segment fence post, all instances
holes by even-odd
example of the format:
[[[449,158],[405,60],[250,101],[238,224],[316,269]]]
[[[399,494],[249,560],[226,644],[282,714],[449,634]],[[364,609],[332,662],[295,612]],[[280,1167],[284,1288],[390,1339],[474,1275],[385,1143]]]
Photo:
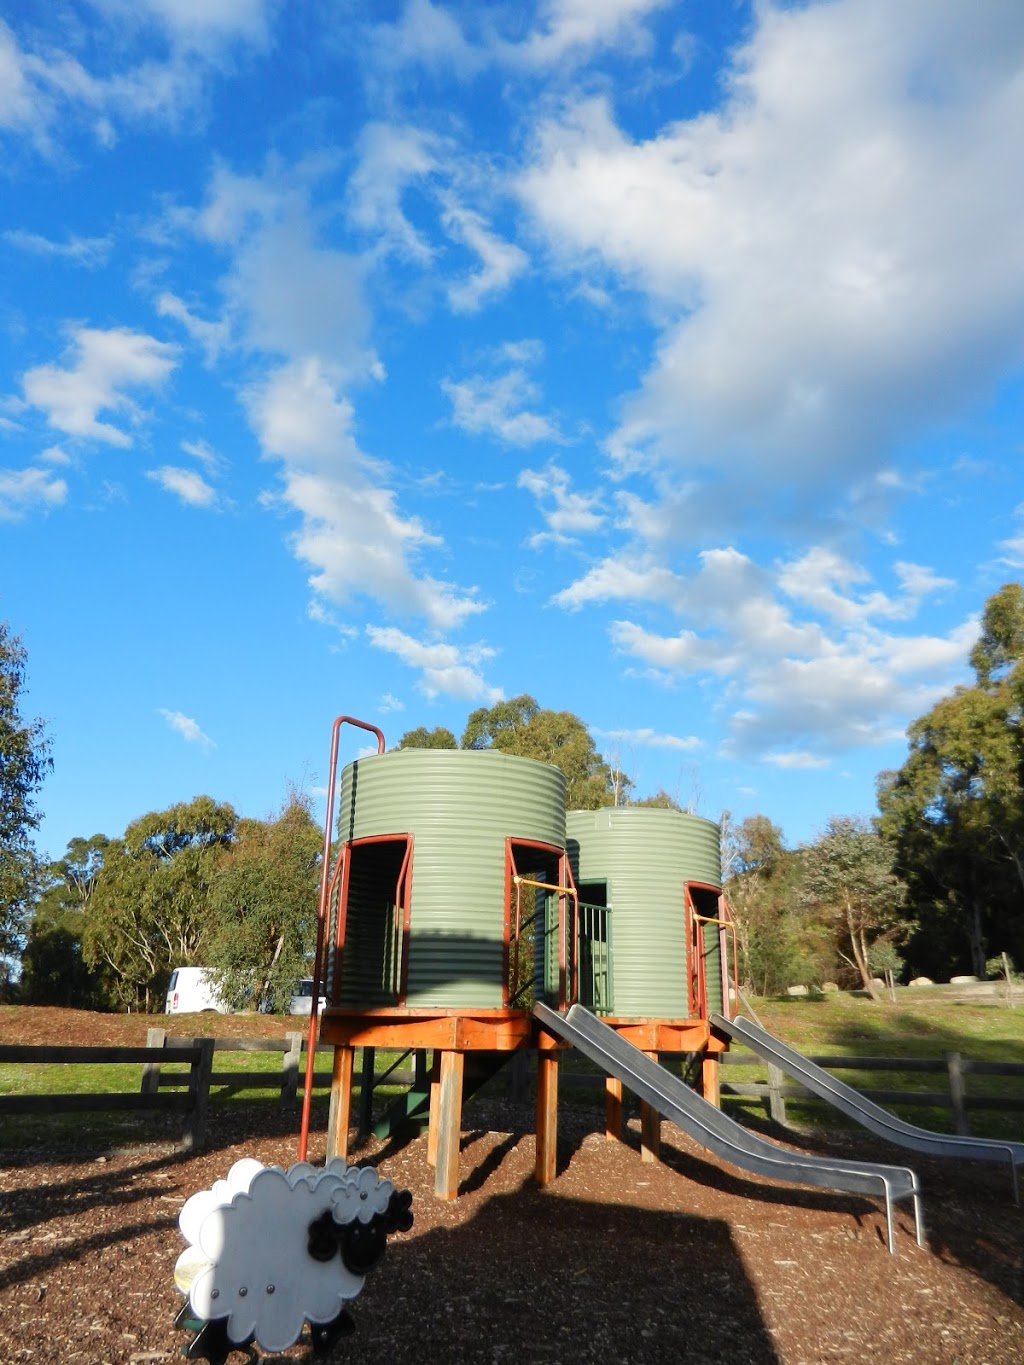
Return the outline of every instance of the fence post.
[[[782,1126],[786,1126],[786,1102],[781,1090],[785,1080],[783,1069],[771,1063],[767,1063],[768,1081],[769,1114],[772,1121]]]
[[[189,1094],[191,1105],[185,1130],[180,1145],[181,1151],[198,1151],[205,1142],[210,1083],[212,1073],[215,1040],[211,1038],[194,1038],[192,1043],[197,1052],[190,1071]]]
[[[151,1095],[158,1093],[160,1070],[160,1062],[157,1060],[144,1063],[140,1090],[140,1094]],[[166,1030],[162,1028],[148,1028],[146,1038],[146,1048],[164,1048],[166,1040]]]
[[[965,1092],[961,1054],[957,1052],[949,1052],[946,1056],[950,1095],[954,1121],[955,1131],[958,1135],[965,1136],[971,1133],[965,1103]]]
[[[281,1093],[281,1105],[286,1106],[294,1103],[297,1098],[298,1076],[303,1044],[303,1033],[296,1031],[285,1034],[288,1046],[283,1055]]]

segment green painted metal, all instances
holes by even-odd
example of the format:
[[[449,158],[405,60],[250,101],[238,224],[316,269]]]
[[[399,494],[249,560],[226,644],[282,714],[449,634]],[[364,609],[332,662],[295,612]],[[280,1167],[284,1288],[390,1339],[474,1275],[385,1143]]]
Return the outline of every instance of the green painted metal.
[[[619,1017],[686,1018],[689,1013],[686,972],[686,921],[684,907],[684,883],[691,881],[721,887],[719,828],[714,822],[683,812],[651,807],[615,807],[592,811],[569,811],[566,818],[567,848],[582,900],[588,900],[588,883],[604,890],[614,929],[614,950],[611,959],[613,1013]],[[709,979],[714,973],[713,962],[709,960]]]
[[[564,775],[551,765],[492,751],[407,749],[360,758],[343,769],[337,835],[344,840],[412,836],[411,905],[406,1005],[410,1007],[497,1008],[502,1004],[504,962],[505,854],[507,838],[565,847]],[[341,967],[341,1002],[363,1008],[393,1002],[393,900],[402,844],[354,848],[345,951]]]

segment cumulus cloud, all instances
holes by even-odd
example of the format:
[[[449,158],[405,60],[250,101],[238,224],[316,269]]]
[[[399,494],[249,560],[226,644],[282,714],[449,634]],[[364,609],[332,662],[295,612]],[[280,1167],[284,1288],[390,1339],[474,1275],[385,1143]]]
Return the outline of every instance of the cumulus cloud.
[[[219,499],[216,490],[193,470],[172,466],[163,466],[146,472],[147,476],[188,506],[208,508],[215,505]]]
[[[455,313],[474,312],[495,295],[504,291],[514,279],[526,269],[529,258],[520,247],[497,236],[478,212],[451,204],[443,214],[444,227],[480,259],[480,268],[467,277],[448,285],[448,300]]]
[[[667,5],[668,0],[547,0],[539,8],[539,24],[519,44],[502,43],[497,46],[497,53],[509,61],[530,66],[545,67],[588,56],[596,49],[614,46],[620,56],[630,51],[636,54],[647,50],[649,43],[642,21],[652,12]]]
[[[26,401],[45,412],[50,426],[74,436],[88,438],[123,447],[132,445],[132,436],[121,427],[99,419],[100,412],[123,413],[134,426],[143,420],[143,412],[128,395],[128,390],[159,388],[177,364],[177,347],[123,327],[107,330],[78,326],[71,328],[65,366],[50,364],[35,367],[25,372],[22,381]]]
[[[361,594],[375,599],[396,613],[421,617],[440,630],[450,629],[484,608],[473,593],[416,571],[412,561],[416,555],[441,543],[417,518],[400,515],[394,493],[379,482],[380,468],[360,451],[351,432],[352,409],[321,364],[312,360],[280,368],[247,395],[248,415],[265,455],[281,461],[282,501],[300,514],[301,524],[291,540],[296,556],[316,569],[309,582],[317,595],[337,603]]]
[[[169,727],[189,743],[197,744],[205,748],[216,747],[213,740],[202,731],[197,722],[180,711],[158,708],[158,712],[164,719]]]
[[[348,182],[348,217],[353,226],[374,236],[380,249],[393,250],[422,264],[432,260],[435,251],[402,210],[402,195],[409,186],[421,183],[438,169],[439,146],[437,140],[421,128],[371,123],[364,128],[359,138],[358,163]]]
[[[68,491],[66,481],[54,476],[49,470],[31,467],[20,470],[0,469],[0,521],[18,521],[30,512],[40,509],[48,510],[64,503]]]
[[[625,618],[614,622],[609,632],[615,648],[636,667],[666,681],[691,677],[715,680],[717,711],[727,733],[724,753],[790,767],[823,763],[840,750],[888,742],[902,735],[906,716],[921,713],[958,681],[978,627],[973,616],[942,636],[894,636],[882,623],[912,615],[925,591],[940,592],[946,580],[906,565],[901,582],[910,595],[897,599],[872,588],[864,570],[820,550],[764,570],[733,548],[702,554],[700,571],[687,581],[680,577],[672,608],[687,624],[667,635]],[[811,564],[825,577],[817,591],[809,591]]]
[[[503,697],[502,689],[487,684],[480,670],[481,666],[494,656],[494,650],[484,645],[459,645],[436,641],[421,641],[393,627],[367,626],[367,636],[374,646],[394,655],[409,667],[420,671],[420,688],[429,699],[441,695],[493,704]]]
[[[106,263],[112,246],[112,239],[108,237],[88,237],[72,235],[65,241],[55,241],[40,234],[23,230],[9,230],[3,233],[4,240],[18,249],[40,257],[56,260],[61,260],[90,269],[98,268]]]
[[[549,541],[561,544],[572,544],[578,535],[596,532],[604,524],[604,513],[599,509],[601,500],[599,494],[583,494],[570,491],[568,471],[552,463],[543,470],[523,470],[518,477],[518,485],[528,490],[537,499],[547,530],[530,534],[527,544],[537,549]]]
[[[699,737],[691,736],[683,737],[656,731],[649,727],[641,727],[632,729],[595,729],[595,734],[611,740],[632,745],[689,752],[702,746],[703,742]]]
[[[929,426],[981,392],[1022,356],[1018,322],[1024,303],[1024,238],[1014,229],[1024,210],[1024,182],[1018,173],[1024,16],[1013,0],[999,0],[979,11],[931,0],[836,0],[828,5],[760,5],[750,40],[735,54],[721,110],[667,125],[646,140],[625,133],[604,96],[583,100],[543,123],[518,188],[550,247],[574,273],[592,261],[648,295],[661,331],[652,364],[608,446],[625,469],[654,458],[717,481],[747,507],[799,482],[805,491],[843,485],[886,468],[892,442]]]
[[[509,445],[523,447],[545,442],[562,444],[566,441],[553,421],[533,408],[541,396],[539,387],[530,377],[524,365],[514,363],[501,374],[475,374],[460,380],[443,379],[441,388],[452,403],[452,422],[459,428],[472,434],[488,434]]]

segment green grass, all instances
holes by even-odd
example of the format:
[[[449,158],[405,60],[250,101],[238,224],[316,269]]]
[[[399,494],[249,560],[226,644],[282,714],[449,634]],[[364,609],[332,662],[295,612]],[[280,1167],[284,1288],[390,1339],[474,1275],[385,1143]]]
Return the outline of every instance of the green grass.
[[[944,1062],[948,1053],[960,1053],[965,1060],[1024,1063],[1024,1001],[1013,1009],[999,996],[967,1001],[941,988],[905,988],[896,992],[896,1001],[873,1002],[864,997],[840,993],[823,996],[751,1001],[754,1013],[767,1030],[806,1056],[833,1056],[931,1059]],[[949,1091],[946,1072],[892,1072],[842,1069],[835,1074],[855,1089],[939,1093]],[[1024,1112],[999,1112],[969,1110],[971,1132],[977,1135],[1024,1139]],[[1011,1098],[1024,1103],[1024,1078],[970,1074],[965,1079],[967,1097]],[[787,1100],[787,1121],[798,1127],[839,1126],[844,1122],[834,1110],[818,1101]],[[942,1131],[953,1131],[950,1108],[892,1104],[893,1111],[916,1125]],[[767,1075],[763,1064],[753,1060],[750,1066],[723,1067],[724,1082],[764,1081]],[[765,1113],[762,1102],[745,1098],[727,1097],[730,1112]],[[751,1013],[741,1005],[738,1013]]]
[[[759,1020],[772,1033],[807,1056],[830,1055],[944,1059],[948,1052],[959,1052],[965,1059],[1024,1063],[1024,1003],[1012,1010],[998,996],[983,1003],[952,999],[939,989],[900,990],[896,1004],[836,993],[819,998],[754,999],[751,1004]],[[101,1140],[105,1133],[114,1142],[157,1140],[165,1133],[181,1133],[184,1115],[146,1112],[135,1115],[105,1114],[4,1116],[0,1147],[8,1148],[36,1140]],[[143,1072],[140,1063],[68,1065],[0,1064],[0,1094],[138,1093]],[[242,1072],[266,1082],[257,1089],[213,1085],[209,1102],[216,1113],[242,1104],[277,1108],[283,1056],[280,1052],[216,1052],[213,1073]],[[839,1078],[860,1089],[947,1092],[946,1073],[900,1073],[842,1070]],[[971,1131],[977,1135],[1024,1138],[1024,1112],[999,1113],[971,1110]],[[817,1101],[787,1100],[787,1120],[797,1127],[838,1127],[844,1120],[833,1110]],[[967,1075],[967,1095],[1024,1099],[1024,1079]],[[910,1105],[891,1107],[911,1122],[940,1131],[952,1130],[951,1110]],[[765,1065],[753,1058],[749,1065],[723,1067],[723,1082],[765,1081]],[[763,1121],[766,1104],[761,1100],[725,1096],[728,1112]],[[600,1093],[564,1086],[561,1098],[566,1105],[601,1104]],[[565,1071],[593,1071],[585,1061],[569,1051],[564,1058]],[[504,1073],[488,1084],[485,1092],[498,1099],[504,1095]],[[398,1055],[377,1053],[377,1070],[382,1071]],[[161,1072],[187,1074],[185,1064],[165,1064]],[[316,1071],[329,1071],[329,1056],[320,1055]],[[326,1102],[326,1089],[319,1085],[314,1093],[318,1105]],[[298,1072],[300,1094],[306,1065],[304,1055]],[[381,1102],[398,1087],[377,1093]]]

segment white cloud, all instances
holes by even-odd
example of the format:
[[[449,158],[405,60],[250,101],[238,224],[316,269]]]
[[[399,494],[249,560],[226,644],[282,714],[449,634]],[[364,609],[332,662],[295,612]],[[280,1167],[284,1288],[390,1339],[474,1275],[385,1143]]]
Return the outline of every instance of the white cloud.
[[[797,766],[803,753],[822,763],[845,748],[878,745],[902,736],[907,717],[922,713],[961,678],[978,626],[973,617],[941,636],[896,636],[879,623],[911,616],[920,603],[920,595],[901,599],[862,588],[869,581],[863,569],[824,552],[811,551],[800,561],[763,569],[731,548],[702,554],[700,571],[687,580],[680,578],[672,607],[687,623],[672,635],[623,618],[611,624],[610,636],[617,651],[663,680],[696,679],[710,683],[710,695],[728,736],[722,752],[741,757],[758,757],[779,766]],[[899,565],[900,584],[921,594],[946,587],[945,581],[916,566]],[[820,592],[811,590],[815,563],[823,577]]]
[[[348,182],[348,218],[360,230],[373,234],[387,247],[422,264],[428,263],[434,255],[433,248],[407,218],[402,208],[402,194],[410,184],[423,181],[438,169],[438,147],[435,139],[421,129],[373,123],[364,127],[359,140],[359,161]]]
[[[614,47],[620,57],[629,53],[635,55],[647,50],[649,42],[641,21],[651,12],[666,5],[669,0],[547,0],[539,7],[541,23],[519,44],[501,44],[498,52],[508,60],[532,66],[547,67],[556,63],[563,64],[571,58],[582,59],[599,47]]]
[[[700,738],[693,736],[682,737],[670,734],[658,732],[648,727],[632,729],[619,729],[605,730],[595,729],[595,734],[611,740],[646,747],[684,751],[688,752],[701,747],[704,743]]]
[[[1014,509],[1014,516],[1020,526],[1019,530],[1013,535],[998,542],[998,548],[1000,552],[997,562],[1010,568],[1016,570],[1024,569],[1024,502]]]
[[[15,521],[40,508],[46,510],[64,503],[67,495],[67,484],[63,479],[55,477],[49,470],[31,467],[20,470],[0,469],[0,521]]]
[[[214,506],[218,500],[217,491],[195,471],[172,466],[163,466],[159,468],[147,471],[147,477],[158,483],[166,491],[176,496],[186,505],[205,508]]]
[[[542,126],[519,190],[551,246],[574,273],[595,261],[649,294],[662,333],[653,363],[609,446],[626,467],[651,457],[728,481],[728,498],[749,508],[801,484],[803,492],[865,478],[888,467],[891,442],[932,425],[989,386],[1022,356],[1018,320],[1024,308],[1024,179],[1018,174],[1020,125],[1024,122],[1024,15],[1011,0],[968,10],[954,0],[834,0],[830,4],[758,6],[754,34],[735,58],[723,108],[667,126],[646,141],[625,135],[604,99],[584,100]]]
[[[441,544],[416,518],[403,518],[396,509],[394,493],[369,478],[380,469],[358,449],[351,431],[352,410],[320,363],[312,360],[282,367],[246,396],[249,419],[266,455],[282,461],[283,501],[301,515],[301,525],[291,540],[296,556],[317,570],[309,580],[314,592],[334,602],[346,602],[354,595],[367,595],[399,614],[420,616],[437,629],[448,630],[485,608],[470,589],[467,593],[428,575],[417,575],[412,565],[412,556]]]
[[[477,374],[458,381],[442,380],[441,388],[452,403],[454,425],[472,434],[490,434],[506,444],[523,447],[545,442],[563,444],[565,439],[551,420],[530,408],[540,398],[540,390],[521,366],[515,366],[498,376]]]
[[[31,368],[21,379],[26,400],[46,413],[49,425],[74,436],[98,440],[126,448],[132,444],[132,437],[120,427],[98,419],[101,412],[124,414],[132,424],[138,424],[145,415],[128,396],[126,389],[158,389],[176,365],[178,348],[147,335],[120,328],[105,330],[78,326],[71,329],[66,368],[51,364]]]
[[[196,721],[179,711],[162,708],[158,708],[158,712],[164,719],[169,727],[189,743],[198,744],[202,747],[207,748],[217,747],[214,743],[201,729]]]
[[[610,556],[592,567],[577,581],[554,595],[551,601],[570,610],[576,610],[589,603],[598,603],[616,600],[673,602],[681,596],[683,589],[682,581],[668,569],[655,563],[648,558],[625,554],[617,556]]]
[[[405,710],[405,704],[398,698],[389,692],[378,697],[377,704],[378,710],[383,714],[387,714],[395,712],[400,712]]]
[[[91,269],[104,265],[108,259],[112,244],[111,237],[92,237],[72,236],[63,242],[57,242],[39,234],[23,230],[9,230],[3,233],[4,240],[20,250],[42,257],[62,260]]]
[[[169,292],[164,292],[156,300],[156,310],[159,316],[172,318],[180,323],[189,335],[203,350],[207,363],[213,365],[230,339],[230,328],[225,321],[210,322],[197,317],[180,298]]]
[[[481,215],[467,208],[450,204],[442,217],[446,229],[480,258],[480,269],[464,279],[449,285],[447,292],[450,305],[455,312],[475,312],[494,295],[503,292],[515,277],[523,272],[529,263],[526,253],[513,243],[504,241],[489,229]]]
[[[479,667],[494,656],[494,650],[483,645],[460,646],[445,642],[422,642],[392,627],[367,626],[367,635],[373,645],[394,655],[409,667],[421,671],[419,686],[426,696],[446,695],[472,701],[483,701],[492,704],[503,697],[502,689],[488,686]]]
[[[179,446],[183,452],[196,460],[210,473],[218,473],[224,466],[225,462],[222,456],[204,440],[195,440],[193,441],[182,441]]]
[[[560,544],[572,544],[577,535],[596,532],[604,524],[604,514],[599,509],[600,499],[598,494],[585,494],[570,492],[568,472],[552,463],[543,470],[523,470],[518,477],[518,485],[530,491],[541,505],[548,500],[552,505],[546,508],[541,506],[541,513],[548,530],[529,535],[527,543],[535,549],[550,541]]]
[[[447,9],[428,0],[409,0],[395,24],[380,24],[371,30],[369,41],[372,49],[372,61],[367,64],[367,70],[375,76],[383,72],[395,72],[412,65],[462,76],[472,75],[486,63],[486,55],[466,39],[457,21]]]
[[[103,54],[93,72],[65,48],[76,32],[64,10],[40,8],[20,36],[0,19],[0,129],[25,135],[36,151],[48,158],[71,126],[85,122],[101,147],[110,148],[117,140],[117,124],[160,119],[165,127],[179,125],[199,109],[205,86],[237,44],[264,45],[269,39],[269,21],[279,4],[258,0],[91,0],[97,43]],[[154,26],[166,41],[166,54],[132,60]],[[12,23],[22,17],[9,13]],[[100,61],[106,69],[97,75]]]
[[[287,171],[274,163],[263,177],[237,176],[221,165],[211,178],[205,203],[199,212],[178,211],[173,219],[230,253],[230,268],[221,283],[226,303],[226,317],[214,326],[233,325],[232,331],[247,348],[277,358],[321,357],[340,374],[361,376],[374,371],[375,358],[365,349],[370,317],[363,294],[363,264],[357,257],[322,244],[319,217],[310,206],[313,187],[326,167],[318,160]],[[164,306],[195,330],[198,321],[171,295],[164,295]],[[202,324],[200,339],[207,337],[210,324]]]

